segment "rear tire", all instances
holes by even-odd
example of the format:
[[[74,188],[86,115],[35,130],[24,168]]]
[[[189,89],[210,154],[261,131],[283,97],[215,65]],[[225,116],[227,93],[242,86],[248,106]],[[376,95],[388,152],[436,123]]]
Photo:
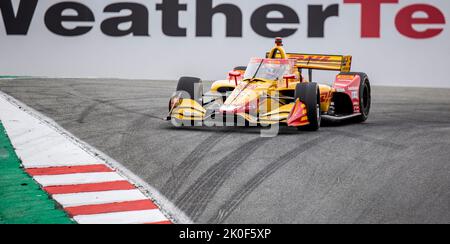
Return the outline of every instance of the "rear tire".
[[[359,122],[365,122],[368,118],[370,113],[371,105],[371,88],[369,80],[367,76],[367,74],[364,78],[364,80],[361,76],[361,79],[364,81],[361,83],[360,94],[360,108],[361,114],[362,115],[357,118]]]
[[[351,72],[347,73],[340,73],[343,75],[356,75],[360,76],[361,81],[360,86],[360,95],[359,93],[360,101],[360,111],[361,115],[355,118],[355,122],[363,122],[367,120],[369,116],[371,107],[371,87],[369,79],[367,74],[359,72]]]
[[[307,131],[315,131],[319,130],[321,123],[320,97],[320,92],[318,84],[313,82],[309,83],[301,83],[297,84],[295,92],[295,100],[299,99],[301,101],[306,105],[308,119],[310,123],[309,125],[297,127],[298,130]]]

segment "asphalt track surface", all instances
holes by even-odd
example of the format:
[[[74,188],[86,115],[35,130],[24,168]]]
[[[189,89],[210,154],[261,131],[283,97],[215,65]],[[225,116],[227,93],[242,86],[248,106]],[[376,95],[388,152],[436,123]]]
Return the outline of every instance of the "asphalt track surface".
[[[78,137],[117,160],[161,192],[196,223],[450,223],[450,89],[430,89],[374,87],[372,112],[368,121],[362,124],[325,125],[319,132],[299,132],[291,128],[281,128],[280,135],[273,138],[260,137],[260,128],[176,128],[161,119],[166,115],[169,97],[176,87],[176,82],[163,81],[70,79],[19,79],[15,80],[0,80],[0,90],[18,99],[51,118]]]

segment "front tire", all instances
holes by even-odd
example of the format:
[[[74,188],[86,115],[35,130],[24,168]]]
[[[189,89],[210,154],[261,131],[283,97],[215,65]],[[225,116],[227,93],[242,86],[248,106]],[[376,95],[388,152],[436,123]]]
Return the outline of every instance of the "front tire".
[[[321,123],[320,97],[320,92],[318,84],[313,82],[309,83],[301,83],[297,84],[295,92],[295,100],[299,99],[301,101],[306,105],[308,119],[310,124],[305,126],[298,127],[299,130],[306,131],[315,131],[319,130]]]
[[[176,92],[169,102],[169,111],[172,111],[173,108],[172,103],[173,99],[190,99],[194,100],[203,106],[203,86],[202,82],[200,78],[190,77],[180,77],[177,87]],[[186,126],[195,126],[195,121],[193,120],[189,122],[181,121],[171,118],[172,122],[175,126],[179,127]]]
[[[203,106],[203,86],[202,82],[200,78],[192,77],[181,77],[179,80],[178,85],[176,91],[181,93],[181,98],[187,99],[191,99],[196,101],[201,105]]]

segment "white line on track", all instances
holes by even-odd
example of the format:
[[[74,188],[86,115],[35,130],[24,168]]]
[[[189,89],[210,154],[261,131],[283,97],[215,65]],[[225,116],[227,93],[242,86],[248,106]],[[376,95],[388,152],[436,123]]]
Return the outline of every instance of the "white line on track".
[[[113,191],[91,192],[86,193],[64,194],[59,194],[53,195],[53,198],[61,204],[64,208],[71,207],[89,205],[103,204],[125,202],[127,201],[144,200],[148,198],[138,190],[120,190],[118,191]]]
[[[83,215],[75,216],[74,218],[78,223],[85,224],[108,224],[112,223],[117,224],[125,224],[148,223],[153,223],[167,220],[161,212],[157,210],[144,210],[142,211],[133,211],[113,213],[104,214],[88,215]]]
[[[82,184],[101,183],[105,182],[122,181],[126,180],[118,174],[114,172],[106,172],[104,173],[85,173],[69,174],[61,175],[39,176],[34,176],[35,180],[44,187],[51,186],[77,185]]]

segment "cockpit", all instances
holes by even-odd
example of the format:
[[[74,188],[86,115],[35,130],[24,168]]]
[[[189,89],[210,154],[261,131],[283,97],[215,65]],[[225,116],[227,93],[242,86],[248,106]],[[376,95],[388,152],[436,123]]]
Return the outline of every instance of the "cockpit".
[[[244,80],[259,79],[275,81],[281,81],[285,75],[287,75],[294,73],[295,60],[291,59],[272,59],[252,58],[248,66],[244,75]]]

